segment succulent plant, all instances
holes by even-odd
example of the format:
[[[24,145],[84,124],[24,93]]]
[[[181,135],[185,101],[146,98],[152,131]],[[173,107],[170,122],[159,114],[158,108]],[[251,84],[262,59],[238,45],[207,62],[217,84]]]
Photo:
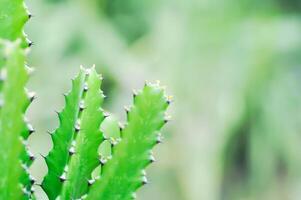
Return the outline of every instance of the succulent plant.
[[[162,140],[160,130],[167,120],[165,113],[171,98],[166,96],[163,88],[156,84],[146,83],[143,89],[134,95],[133,107],[127,109],[127,121],[123,126],[118,122],[117,118],[103,111],[102,104],[105,97],[101,90],[102,76],[97,73],[94,67],[87,69],[81,67],[78,75],[72,82],[72,89],[65,97],[65,108],[58,115],[60,126],[51,134],[53,148],[45,158],[48,168],[48,172],[41,185],[50,200],[97,199],[107,199],[114,200],[135,198],[135,190],[147,182],[145,169],[154,159],[151,149]],[[23,30],[24,25],[31,16],[24,5],[23,0],[1,0],[0,6],[0,131],[0,199],[20,199],[29,200],[36,199],[33,186],[35,181],[27,171],[35,157],[30,153],[26,144],[29,136],[34,130],[25,117],[26,110],[34,98],[34,94],[26,90],[26,85],[31,69],[26,64],[26,55],[28,51],[28,47],[32,44],[26,37]]]
[[[58,113],[60,124],[59,128],[51,134],[53,144],[53,148],[45,159],[48,167],[48,173],[43,181],[42,186],[50,200],[61,199],[78,199],[82,198],[93,199],[130,199],[138,188],[147,182],[144,170],[146,166],[154,160],[151,150],[153,146],[161,141],[159,130],[166,123],[165,112],[168,106],[169,101],[165,95],[163,89],[157,84],[146,84],[142,91],[134,95],[134,103],[131,110],[127,110],[127,122],[125,127],[119,127],[120,125],[114,116],[108,115],[101,107],[104,97],[103,93],[100,89],[102,77],[96,73],[95,68],[87,70],[81,68],[79,75],[73,80],[72,89],[65,97],[66,106],[62,111]]]

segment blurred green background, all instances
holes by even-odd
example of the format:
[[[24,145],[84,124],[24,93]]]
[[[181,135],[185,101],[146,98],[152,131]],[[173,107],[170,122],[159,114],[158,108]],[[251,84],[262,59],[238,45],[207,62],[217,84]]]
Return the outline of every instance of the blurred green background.
[[[175,101],[168,113],[174,118],[163,131],[165,135],[165,143],[155,148],[155,155],[158,161],[147,169],[149,179],[151,183],[139,190],[137,199],[150,200],[256,200],[264,199],[283,200],[301,199],[301,44],[301,0],[295,0],[100,0],[31,0],[26,2],[34,17],[26,26],[26,32],[34,43],[28,63],[36,69],[28,87],[38,94],[28,113],[33,124],[37,131],[30,138],[31,149],[38,157],[31,170],[40,183],[46,172],[46,166],[40,154],[46,155],[51,147],[51,140],[46,131],[53,129],[59,124],[54,110],[60,110],[64,104],[62,94],[69,90],[71,81],[82,63],[86,68],[96,64],[97,70],[105,76],[103,90],[108,97],[105,108],[118,116],[122,122],[125,117],[123,106],[131,104],[132,88],[138,89],[142,87],[145,80],[161,80],[162,84],[167,86],[168,93],[174,95]],[[47,199],[42,190],[37,186],[38,198]]]

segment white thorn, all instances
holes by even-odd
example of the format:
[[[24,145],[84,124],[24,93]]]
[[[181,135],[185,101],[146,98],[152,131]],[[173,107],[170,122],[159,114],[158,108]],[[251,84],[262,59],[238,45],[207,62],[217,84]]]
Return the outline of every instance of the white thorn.
[[[84,91],[87,91],[89,87],[88,88],[88,83],[86,81],[84,84],[83,90],[84,88]]]
[[[92,179],[88,180],[88,185],[92,185],[95,181],[95,179]]]
[[[146,177],[147,176],[142,176],[142,184],[144,184],[144,185],[148,183],[148,181]]]

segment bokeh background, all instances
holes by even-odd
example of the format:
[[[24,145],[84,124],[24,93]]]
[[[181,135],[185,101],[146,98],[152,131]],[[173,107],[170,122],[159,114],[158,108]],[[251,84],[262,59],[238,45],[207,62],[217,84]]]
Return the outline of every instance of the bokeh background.
[[[31,170],[40,183],[46,172],[46,166],[40,154],[45,156],[52,146],[50,138],[46,131],[55,129],[58,123],[55,111],[61,109],[64,104],[62,94],[69,90],[72,78],[76,75],[81,64],[87,67],[96,64],[97,70],[105,76],[103,89],[108,97],[104,107],[124,121],[125,117],[123,106],[131,104],[132,90],[141,88],[146,80],[154,81],[158,79],[166,86],[168,93],[174,95],[175,101],[168,112],[173,116],[171,123],[163,130],[165,137],[164,144],[155,148],[155,155],[158,162],[147,169],[150,184],[139,190],[137,199],[150,200],[282,200],[301,199],[301,27],[301,0],[109,0],[28,0],[27,4],[34,17],[26,26],[26,33],[34,43],[28,63],[36,69],[28,87],[38,94],[28,113],[37,132],[30,137],[30,147],[38,158]],[[37,185],[38,199],[47,199],[42,190]]]

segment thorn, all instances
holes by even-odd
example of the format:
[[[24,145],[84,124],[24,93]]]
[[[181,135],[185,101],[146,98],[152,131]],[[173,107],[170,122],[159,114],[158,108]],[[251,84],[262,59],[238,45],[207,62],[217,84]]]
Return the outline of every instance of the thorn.
[[[162,135],[160,133],[157,135],[156,142],[158,144],[162,143]]]
[[[27,94],[30,101],[31,102],[33,102],[34,99],[36,99],[36,93],[34,92],[28,92]]]
[[[34,16],[30,13],[28,15],[29,20],[30,19]]]
[[[99,161],[101,165],[104,165],[108,160],[104,158],[100,158]]]
[[[75,125],[75,130],[77,134],[80,130],[80,121],[78,119]]]
[[[80,111],[83,111],[85,109],[84,100],[81,100],[79,105]]]
[[[34,177],[30,176],[30,183],[33,185],[36,181]]]
[[[61,182],[65,182],[66,180],[66,173],[64,172],[59,178]]]
[[[167,104],[170,105],[173,101],[173,96],[167,96]]]
[[[63,93],[62,95],[66,98],[67,98],[68,94],[69,93]]]
[[[27,127],[29,132],[29,136],[30,135],[35,132],[35,131],[32,125],[28,123],[27,122]]]
[[[121,133],[124,128],[125,128],[123,124],[119,122],[119,124],[118,122],[119,127]]]
[[[89,180],[88,181],[88,186],[91,186],[94,182],[95,184],[95,179],[91,179]]]
[[[30,191],[32,195],[35,191],[34,186],[33,188],[32,186],[30,190]]]
[[[149,159],[151,163],[152,163],[156,161],[152,153],[152,151],[149,158]]]
[[[69,154],[71,157],[74,153],[75,155],[75,147],[73,146],[71,146],[69,150]]]
[[[142,176],[142,184],[144,185],[148,183],[148,181],[146,177],[147,176]]]
[[[106,118],[110,116],[110,113],[105,111],[104,113],[103,111],[104,118]]]
[[[164,121],[165,124],[169,122],[171,120],[171,116],[167,115],[169,116],[165,116]]]
[[[133,93],[133,94],[134,100],[138,94],[138,93],[134,88]]]
[[[83,88],[85,92],[88,91],[89,87],[88,89],[88,83],[86,82],[85,81],[84,86]]]
[[[35,156],[32,154],[34,153],[32,153],[29,151],[28,150],[29,158],[32,162],[33,161],[35,160]]]
[[[28,41],[28,47],[30,47],[34,45],[35,44],[31,41]]]
[[[127,114],[130,112],[130,108],[128,106],[124,106],[124,108]]]

